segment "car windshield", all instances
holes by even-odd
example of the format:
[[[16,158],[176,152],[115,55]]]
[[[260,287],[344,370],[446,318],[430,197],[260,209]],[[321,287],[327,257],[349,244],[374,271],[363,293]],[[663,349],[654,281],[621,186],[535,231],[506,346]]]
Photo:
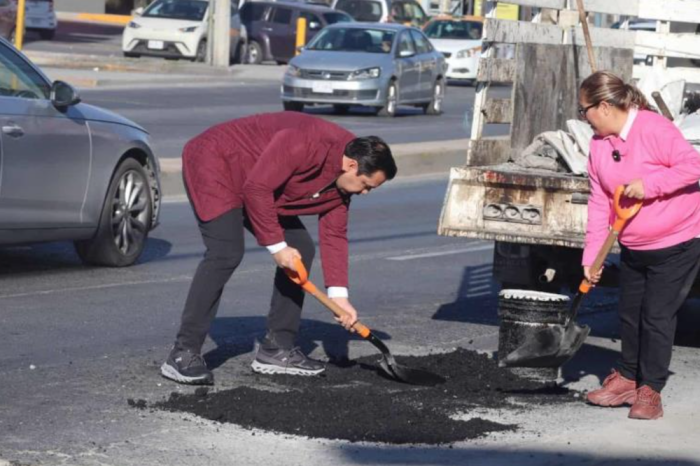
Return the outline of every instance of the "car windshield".
[[[388,53],[391,51],[396,31],[373,29],[366,29],[338,27],[336,28],[329,28],[324,30],[314,38],[307,48],[309,50],[347,52],[382,53]]]
[[[426,16],[421,7],[417,3],[409,2],[393,2],[391,8],[391,16],[395,22],[410,22],[415,20],[418,22],[423,22]]]
[[[325,19],[328,24],[332,24],[344,22],[352,22],[353,18],[345,13],[337,12],[327,13],[323,15]]]
[[[380,2],[368,0],[339,0],[335,7],[338,10],[344,11],[354,18],[356,21],[369,22],[379,22],[382,16],[382,7]]]
[[[196,21],[202,21],[206,12],[209,2],[202,0],[158,0],[145,10],[142,16],[145,17],[161,18]]]
[[[482,36],[482,23],[478,22],[464,21],[438,20],[430,23],[426,28],[424,32],[430,39],[449,39],[472,40],[480,40]]]

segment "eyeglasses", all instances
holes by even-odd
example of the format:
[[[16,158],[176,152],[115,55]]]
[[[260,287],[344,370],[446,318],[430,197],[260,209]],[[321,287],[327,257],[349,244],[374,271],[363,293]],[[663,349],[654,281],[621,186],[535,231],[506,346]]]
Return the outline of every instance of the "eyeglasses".
[[[592,104],[590,105],[585,107],[581,107],[579,104],[577,111],[580,118],[586,118],[587,111],[594,107],[596,107],[600,104]]]

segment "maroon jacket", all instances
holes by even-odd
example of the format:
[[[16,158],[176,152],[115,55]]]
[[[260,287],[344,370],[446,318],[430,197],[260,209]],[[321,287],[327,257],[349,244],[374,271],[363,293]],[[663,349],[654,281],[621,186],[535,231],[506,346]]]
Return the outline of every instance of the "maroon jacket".
[[[318,118],[298,113],[280,112],[252,116],[223,123],[209,129],[187,143],[183,153],[183,173],[196,214],[203,221],[209,221],[234,208],[244,207],[259,245],[266,246],[284,241],[284,235],[277,216],[319,214],[319,235],[321,256],[326,286],[348,287],[348,252],[347,229],[349,197],[342,196],[337,189],[323,190],[335,181],[342,172],[342,160],[346,143],[355,138],[353,134],[334,124]]]

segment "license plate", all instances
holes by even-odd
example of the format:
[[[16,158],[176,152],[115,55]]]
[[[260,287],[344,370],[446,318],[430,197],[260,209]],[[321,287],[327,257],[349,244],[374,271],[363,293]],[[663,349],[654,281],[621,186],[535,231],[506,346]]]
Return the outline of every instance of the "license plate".
[[[148,48],[151,49],[158,50],[162,50],[166,47],[163,41],[159,41],[149,40],[148,43]]]
[[[313,83],[312,84],[312,91],[313,93],[317,93],[332,94],[333,92],[333,84],[329,82],[315,82]]]

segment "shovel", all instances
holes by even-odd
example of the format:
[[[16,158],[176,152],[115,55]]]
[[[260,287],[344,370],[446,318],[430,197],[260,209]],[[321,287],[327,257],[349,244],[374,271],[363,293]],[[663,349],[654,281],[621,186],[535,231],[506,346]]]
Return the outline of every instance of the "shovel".
[[[510,367],[547,367],[558,368],[570,359],[579,349],[590,332],[590,327],[577,325],[575,321],[579,309],[583,299],[593,286],[584,277],[573,300],[564,325],[544,328],[526,337],[524,341],[518,348],[507,355],[503,360],[499,361],[499,365]],[[614,196],[614,208],[617,217],[611,228],[610,232],[590,269],[591,276],[595,276],[601,268],[605,259],[616,241],[620,232],[628,220],[635,216],[642,207],[642,201],[638,201],[627,208],[622,208],[620,203],[625,187],[620,185],[616,190]]]
[[[397,363],[387,347],[380,339],[373,334],[371,330],[357,320],[353,325],[353,329],[363,338],[379,349],[382,354],[381,367],[390,378],[406,383],[415,385],[434,386],[442,383],[446,380],[438,375],[424,370],[409,368]],[[307,292],[312,295],[326,307],[336,316],[342,318],[348,313],[315,286],[308,278],[308,273],[300,259],[296,259],[295,264],[296,271],[284,269],[288,276],[292,281],[299,285]]]

